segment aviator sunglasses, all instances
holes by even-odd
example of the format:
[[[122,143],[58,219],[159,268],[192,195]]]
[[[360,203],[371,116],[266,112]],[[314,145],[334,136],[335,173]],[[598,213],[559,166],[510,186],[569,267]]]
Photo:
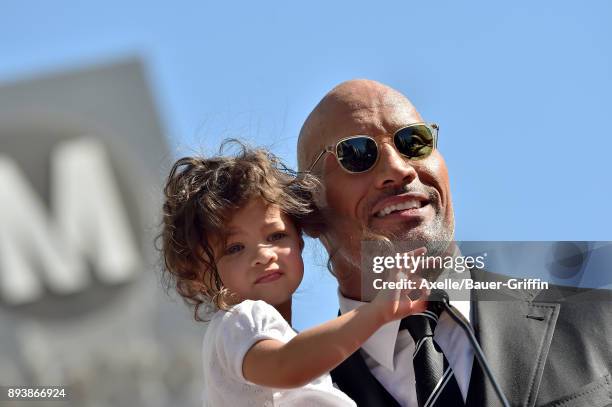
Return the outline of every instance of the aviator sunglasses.
[[[327,146],[321,151],[306,172],[310,172],[321,158],[327,153],[333,154],[342,168],[349,173],[361,173],[369,171],[376,165],[380,155],[378,144],[373,137],[365,135],[356,135],[340,139],[335,145]],[[432,123],[414,123],[397,130],[393,136],[393,144],[400,154],[410,160],[419,160],[428,157],[436,147],[439,125]]]

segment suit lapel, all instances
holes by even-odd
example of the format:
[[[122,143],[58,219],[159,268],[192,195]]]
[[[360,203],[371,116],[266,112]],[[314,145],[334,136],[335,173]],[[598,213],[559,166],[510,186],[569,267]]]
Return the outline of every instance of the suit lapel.
[[[397,402],[371,373],[361,355],[359,349],[331,372],[332,379],[338,386],[343,391],[360,406],[375,407],[400,407]]]
[[[478,339],[494,374],[511,405],[534,406],[560,308],[560,304],[543,303],[533,301],[538,292],[509,290],[504,295],[496,291],[495,301],[482,290],[473,290],[472,295],[473,325]],[[477,374],[471,380],[468,400],[482,399],[480,405],[497,405],[498,399],[492,385],[479,369],[474,368],[472,372]],[[472,271],[473,281],[507,281],[507,277],[485,272]],[[480,391],[482,395],[472,394]],[[504,298],[499,300],[500,295]]]

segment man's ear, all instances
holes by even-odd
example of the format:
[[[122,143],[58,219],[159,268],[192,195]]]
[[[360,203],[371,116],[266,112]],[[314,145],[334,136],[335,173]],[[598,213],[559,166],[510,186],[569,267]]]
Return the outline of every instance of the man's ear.
[[[321,212],[317,209],[306,218],[302,225],[302,229],[305,234],[310,237],[315,239],[320,238],[321,235],[324,234],[327,228],[327,225],[323,216]]]
[[[304,226],[303,230],[304,234],[314,239],[319,238],[323,232],[320,228],[313,225],[307,225],[309,226]]]
[[[329,252],[329,241],[327,235],[323,233],[320,233],[318,236],[319,241],[321,242],[328,252]]]

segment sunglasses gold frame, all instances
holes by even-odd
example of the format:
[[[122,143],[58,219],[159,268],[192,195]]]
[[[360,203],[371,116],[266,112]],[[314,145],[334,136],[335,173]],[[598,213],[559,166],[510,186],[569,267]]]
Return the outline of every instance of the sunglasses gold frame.
[[[319,160],[327,153],[333,154],[336,158],[340,167],[349,174],[361,174],[369,171],[375,167],[380,157],[378,142],[372,137],[368,135],[354,135],[352,136],[346,137],[339,140],[333,145],[326,146],[318,155],[311,165],[308,168],[306,172],[310,173]],[[364,171],[354,172],[347,169],[343,166],[337,154],[338,145],[347,140],[355,138],[362,138],[364,137],[370,139],[375,143],[377,150],[377,155],[376,160],[371,167]],[[416,122],[400,128],[393,133],[392,139],[394,140],[397,133],[405,129],[417,126],[426,126],[430,131],[433,138],[433,144],[432,153],[437,147],[437,143],[439,126],[435,123],[421,122]],[[421,157],[409,157],[398,151],[399,153],[410,160],[419,160],[427,158],[431,153]],[[393,141],[393,146],[397,151],[397,147]]]

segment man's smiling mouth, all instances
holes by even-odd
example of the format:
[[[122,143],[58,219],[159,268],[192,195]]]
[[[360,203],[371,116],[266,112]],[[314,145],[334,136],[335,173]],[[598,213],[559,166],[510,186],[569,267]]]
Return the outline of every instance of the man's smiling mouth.
[[[377,218],[382,218],[391,214],[402,212],[409,214],[412,213],[417,214],[420,209],[428,205],[429,201],[426,195],[418,193],[407,193],[409,194],[398,195],[381,200],[374,208],[373,215]]]
[[[375,216],[381,218],[392,213],[406,210],[415,209],[420,209],[428,203],[424,201],[410,200],[399,204],[387,206],[381,210],[376,213]]]

